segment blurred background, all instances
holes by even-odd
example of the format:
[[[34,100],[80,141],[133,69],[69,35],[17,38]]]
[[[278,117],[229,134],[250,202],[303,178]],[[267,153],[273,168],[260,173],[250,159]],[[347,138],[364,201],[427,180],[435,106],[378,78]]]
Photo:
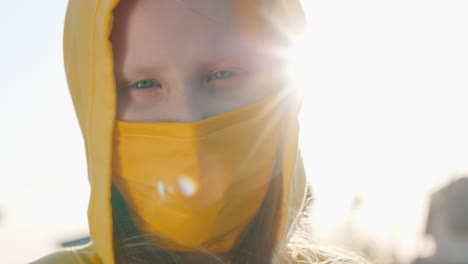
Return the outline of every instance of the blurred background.
[[[311,236],[320,244],[360,250],[376,263],[439,263],[468,263],[468,49],[468,2],[463,0],[404,0],[382,1],[360,0],[355,1],[337,0],[323,1],[303,0],[311,30],[301,44],[300,54],[301,82],[306,96],[301,118],[301,143],[313,195],[311,206]],[[67,0],[46,1],[16,0],[2,2],[0,21],[0,75],[2,82],[0,101],[0,258],[2,263],[26,263],[64,246],[86,242],[88,234],[86,214],[89,190],[87,178],[83,143],[66,84],[62,60],[62,31]]]

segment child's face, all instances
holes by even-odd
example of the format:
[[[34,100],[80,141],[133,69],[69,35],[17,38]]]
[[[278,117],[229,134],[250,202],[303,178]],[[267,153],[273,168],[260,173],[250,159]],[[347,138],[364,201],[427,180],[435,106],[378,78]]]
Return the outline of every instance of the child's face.
[[[115,20],[111,40],[113,47],[115,63],[114,69],[116,81],[118,100],[117,118],[124,121],[157,122],[193,122],[231,110],[257,101],[282,86],[283,61],[272,52],[274,43],[265,37],[255,36],[240,26],[239,15],[233,7],[231,0],[125,0],[114,10]]]

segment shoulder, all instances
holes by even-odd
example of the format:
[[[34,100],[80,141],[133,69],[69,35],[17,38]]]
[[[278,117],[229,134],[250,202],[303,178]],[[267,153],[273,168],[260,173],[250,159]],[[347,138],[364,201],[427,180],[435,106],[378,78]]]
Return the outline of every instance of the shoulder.
[[[46,256],[31,263],[32,264],[65,264],[63,263],[72,264],[103,264],[92,242],[83,246],[75,247],[65,248],[58,251],[52,253]]]

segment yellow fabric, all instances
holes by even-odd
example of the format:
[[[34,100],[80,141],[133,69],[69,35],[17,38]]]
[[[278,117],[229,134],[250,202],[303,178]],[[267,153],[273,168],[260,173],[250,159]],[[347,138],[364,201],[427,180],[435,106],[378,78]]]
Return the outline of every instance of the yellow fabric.
[[[64,59],[69,89],[73,100],[86,147],[88,171],[88,176],[91,187],[91,193],[88,211],[89,228],[93,243],[85,247],[65,250],[52,254],[34,263],[97,263],[114,264],[114,259],[112,236],[112,216],[110,200],[110,192],[112,168],[112,161],[113,131],[115,124],[116,96],[114,88],[113,61],[111,44],[108,39],[111,31],[113,17],[112,10],[117,4],[119,0],[70,0],[67,10],[64,33]],[[281,148],[284,158],[282,162],[283,178],[283,216],[281,220],[284,241],[288,240],[290,229],[302,207],[306,189],[304,172],[298,149],[298,136],[297,109],[293,109],[285,113],[290,116],[281,125],[287,133],[282,134]],[[278,7],[271,12],[279,13],[278,24],[288,30],[291,25],[297,26],[303,22],[303,14],[298,0],[266,0],[264,4]],[[282,25],[283,22],[290,25]]]
[[[157,246],[172,250],[182,251],[224,253],[229,251],[235,247],[261,206],[271,181],[277,157],[280,126],[287,98],[282,92],[273,94],[259,102],[193,123],[159,123],[117,122],[115,132],[114,143],[113,182],[127,203],[134,223],[143,233],[154,235],[158,238]]]

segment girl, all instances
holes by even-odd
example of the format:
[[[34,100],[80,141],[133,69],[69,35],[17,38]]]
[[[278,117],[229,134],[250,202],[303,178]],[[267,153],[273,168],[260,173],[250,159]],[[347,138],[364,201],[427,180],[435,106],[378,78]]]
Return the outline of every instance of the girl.
[[[89,221],[92,243],[83,247],[61,250],[35,263],[315,263],[332,261],[331,257],[314,250],[310,244],[299,238],[297,219],[303,209],[306,192],[306,181],[297,142],[300,95],[289,79],[284,51],[290,46],[290,39],[305,29],[304,17],[298,0],[70,0],[67,13],[64,41],[65,63],[69,85],[86,145],[91,190]]]

